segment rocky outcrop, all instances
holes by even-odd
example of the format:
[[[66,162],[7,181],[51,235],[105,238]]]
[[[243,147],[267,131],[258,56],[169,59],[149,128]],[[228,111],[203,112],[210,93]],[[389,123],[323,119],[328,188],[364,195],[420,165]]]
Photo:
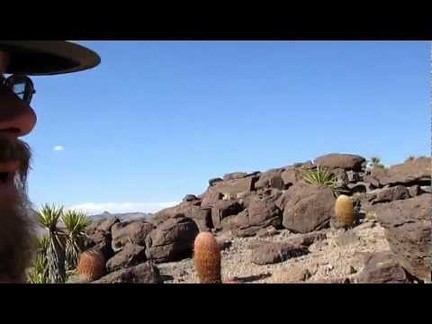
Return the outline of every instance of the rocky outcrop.
[[[167,220],[154,229],[150,233],[146,238],[146,254],[147,258],[152,260],[157,263],[163,262],[176,261],[187,257],[191,257],[193,244],[195,237],[199,232],[199,229],[193,220],[189,218],[180,216],[176,216]]]
[[[305,169],[301,167],[288,167],[281,173],[281,177],[283,181],[286,188],[287,188],[292,185],[301,181],[303,177],[302,176],[303,172]]]
[[[231,199],[229,200],[222,200],[215,203],[213,208],[211,210],[211,215],[213,227],[216,229],[222,229],[221,221],[225,218],[229,216],[236,215],[242,211],[244,209],[241,204],[236,201],[236,200]]]
[[[96,248],[100,250],[104,256],[105,260],[107,260],[113,256],[114,252],[111,245],[112,243],[112,227],[120,222],[119,218],[112,217],[108,217],[93,222],[87,227],[85,232],[86,238],[84,246],[85,250],[92,248]]]
[[[432,232],[431,211],[432,195],[428,194],[424,194],[410,199],[393,201],[385,205],[382,205],[374,209],[377,215],[378,221],[386,230],[386,237],[389,243],[391,249],[399,263],[403,267],[412,275],[427,282],[431,282],[431,262]]]
[[[219,192],[225,197],[232,198],[237,198],[237,195],[240,194],[250,192],[256,188],[254,187],[256,180],[257,182],[259,176],[253,175],[248,177],[240,178],[227,178],[230,180],[223,180],[225,181],[215,183],[212,187],[212,190]]]
[[[112,272],[97,280],[92,283],[110,284],[119,283],[136,283],[157,284],[164,283],[160,275],[159,269],[155,266],[147,262],[131,267],[122,269]]]
[[[407,186],[417,184],[430,186],[431,180],[431,157],[420,157],[415,159],[391,166],[387,169],[373,168],[371,171],[371,177],[377,180],[379,186],[384,186],[389,185],[393,186],[399,184]]]
[[[362,171],[363,168],[366,161],[364,157],[358,155],[352,154],[347,154],[332,153],[320,156],[314,159],[314,164],[332,169],[340,168],[345,170]]]
[[[165,209],[157,213],[152,217],[151,222],[156,226],[162,223],[171,218],[176,217],[186,217],[192,219],[196,224],[201,231],[205,231],[213,228],[211,216],[211,208],[202,208],[198,206],[202,203],[201,199],[197,199],[190,201],[185,201],[176,206]]]
[[[328,187],[324,185],[317,185],[295,184],[288,190],[288,198],[284,208],[282,225],[286,228],[295,232],[305,233],[320,229],[328,225],[329,220],[334,214],[334,205],[335,199],[332,190]]]
[[[286,261],[309,253],[309,247],[317,249],[328,244],[326,231],[334,231],[328,227],[334,215],[335,194],[331,188],[323,184],[307,184],[304,180],[304,172],[320,166],[329,169],[339,192],[351,197],[354,203],[355,219],[354,229],[366,229],[381,225],[385,230],[386,239],[391,250],[388,254],[375,254],[366,259],[362,272],[358,277],[359,282],[414,282],[416,278],[430,283],[431,212],[431,157],[422,157],[389,167],[367,167],[365,158],[359,155],[333,153],[320,156],[309,162],[290,165],[261,172],[234,172],[210,179],[204,192],[200,194],[186,194],[178,205],[161,210],[148,219],[128,221],[110,216],[92,223],[86,230],[86,248],[96,248],[103,252],[108,274],[96,282],[163,282],[158,273],[159,265],[191,259],[194,239],[200,231],[210,231],[217,235],[228,235],[229,239],[220,241],[222,253],[231,253],[231,240],[255,237],[259,240],[267,240],[281,232],[288,232],[290,236],[280,242],[264,243],[252,249],[250,262],[256,265],[269,265]],[[351,248],[363,243],[355,232],[347,231],[330,241],[336,246],[342,248]],[[306,280],[312,273],[297,268],[294,282]],[[349,280],[341,275],[342,282]]]
[[[86,234],[90,236],[99,231],[105,232],[109,232],[114,224],[121,222],[118,218],[114,217],[106,217],[108,218],[103,218],[93,222],[86,228]]]
[[[130,243],[138,245],[145,246],[145,240],[147,236],[153,229],[154,225],[146,221],[140,220],[133,221],[127,221],[115,223],[112,227],[111,231],[112,235],[112,247],[113,251],[118,251],[122,249],[127,243]]]
[[[205,209],[213,207],[215,203],[223,198],[224,196],[222,193],[215,189],[211,188],[209,188],[203,195],[203,197],[201,203],[201,208]]]
[[[389,251],[384,252],[378,252],[368,256],[365,262],[365,266],[362,271],[358,276],[357,281],[359,283],[409,283],[410,281],[408,278],[407,274],[400,264],[397,261],[394,254]]]
[[[396,185],[396,186],[382,189],[375,193],[375,198],[371,201],[373,205],[374,204],[379,203],[388,202],[396,200],[400,200],[409,198],[410,196],[409,189],[404,186],[400,185]]]
[[[401,200],[420,195],[428,190],[423,178],[415,177],[419,182],[410,182],[408,187],[402,184],[389,184],[384,187],[376,177],[377,174],[386,174],[391,171],[381,168],[366,169],[366,158],[353,154],[338,154],[334,153],[317,157],[313,163],[297,164],[268,170],[262,173],[233,172],[210,180],[209,186],[203,194],[195,196],[190,194],[185,196],[182,203],[176,206],[162,210],[154,215],[151,222],[156,225],[178,214],[193,219],[201,231],[208,230],[233,230],[238,236],[253,236],[262,228],[272,225],[278,226],[278,221],[253,221],[259,218],[249,205],[258,198],[269,197],[283,215],[282,226],[296,232],[307,233],[327,226],[332,215],[332,208],[333,200],[328,189],[323,187],[324,191],[311,189],[307,192],[303,178],[305,171],[312,169],[318,165],[330,168],[339,192],[349,196],[353,196],[357,213],[375,204],[381,204],[396,200]],[[406,163],[416,165],[424,165],[424,159],[420,158]],[[261,218],[268,220],[269,216],[266,212]],[[399,166],[396,170],[408,168]]]
[[[255,184],[255,189],[257,190],[269,188],[275,188],[281,190],[285,189],[285,182],[282,177],[282,173],[285,169],[273,169],[265,172],[261,174],[258,180]]]
[[[130,243],[127,243],[122,249],[106,262],[106,268],[108,272],[112,272],[120,269],[130,267],[146,261],[147,259],[145,252],[145,247]]]
[[[227,181],[232,180],[245,178],[248,174],[249,173],[243,172],[234,172],[226,174],[224,174],[222,179],[225,181]]]
[[[235,236],[254,236],[260,229],[272,226],[276,228],[281,228],[282,212],[269,197],[262,197],[254,196],[250,202],[248,208],[237,215],[228,217],[222,221],[222,226],[226,224]]]
[[[200,199],[196,196],[192,194],[187,194],[182,200],[183,202],[187,202],[196,201]]]

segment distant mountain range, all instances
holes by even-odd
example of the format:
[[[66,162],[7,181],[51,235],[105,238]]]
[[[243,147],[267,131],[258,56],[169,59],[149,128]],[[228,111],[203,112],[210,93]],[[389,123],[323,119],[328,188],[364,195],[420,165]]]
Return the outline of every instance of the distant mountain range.
[[[89,218],[94,221],[94,220],[98,220],[104,218],[111,217],[115,217],[122,221],[129,220],[131,220],[143,218],[148,218],[152,216],[154,214],[150,213],[137,212],[121,213],[111,213],[106,211],[100,214],[89,215]]]

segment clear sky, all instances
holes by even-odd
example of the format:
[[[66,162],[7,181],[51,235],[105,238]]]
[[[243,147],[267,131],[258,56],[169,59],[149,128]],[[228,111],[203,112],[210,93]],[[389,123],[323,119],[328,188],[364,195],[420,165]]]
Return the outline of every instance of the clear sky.
[[[366,157],[379,156],[385,164],[401,163],[410,155],[430,155],[430,115],[429,104],[430,82],[429,43],[418,41],[403,42],[381,41],[359,42],[289,41],[80,41],[101,54],[102,62],[96,69],[74,74],[33,78],[37,92],[32,103],[38,115],[38,123],[33,133],[24,138],[32,146],[34,154],[33,169],[29,178],[29,196],[36,205],[48,202],[82,208],[89,212],[110,211],[154,211],[179,201],[188,193],[200,194],[207,188],[208,179],[236,171],[261,171],[311,159],[323,154],[337,152],[360,154]]]

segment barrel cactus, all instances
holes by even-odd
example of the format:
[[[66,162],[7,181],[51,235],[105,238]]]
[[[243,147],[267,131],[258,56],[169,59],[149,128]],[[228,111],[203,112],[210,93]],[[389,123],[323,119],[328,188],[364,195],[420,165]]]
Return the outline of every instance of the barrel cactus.
[[[76,273],[81,277],[85,277],[89,281],[93,281],[98,279],[104,275],[105,269],[105,259],[102,253],[99,249],[90,249],[81,253],[79,257],[78,263],[76,269]]]
[[[354,204],[352,198],[348,196],[344,195],[339,195],[336,200],[334,205],[335,217],[333,224],[335,228],[348,228],[353,226],[355,222],[355,213]]]
[[[212,233],[208,232],[200,232],[196,237],[194,243],[194,251],[193,258],[194,264],[198,277],[200,283],[221,283],[221,253],[219,245]]]

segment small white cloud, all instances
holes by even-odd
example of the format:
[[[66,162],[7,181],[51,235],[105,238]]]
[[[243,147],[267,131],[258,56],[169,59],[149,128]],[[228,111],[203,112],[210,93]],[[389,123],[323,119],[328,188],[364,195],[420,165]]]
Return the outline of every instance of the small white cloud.
[[[65,150],[65,147],[61,145],[57,145],[53,147],[53,150],[56,151],[61,151]]]
[[[168,202],[150,203],[128,202],[120,202],[118,203],[114,202],[110,202],[100,203],[90,202],[74,205],[67,208],[68,209],[73,209],[81,211],[88,214],[97,214],[102,213],[105,211],[112,213],[137,212],[154,213],[165,208],[171,207],[181,203],[177,201],[178,202]]]

